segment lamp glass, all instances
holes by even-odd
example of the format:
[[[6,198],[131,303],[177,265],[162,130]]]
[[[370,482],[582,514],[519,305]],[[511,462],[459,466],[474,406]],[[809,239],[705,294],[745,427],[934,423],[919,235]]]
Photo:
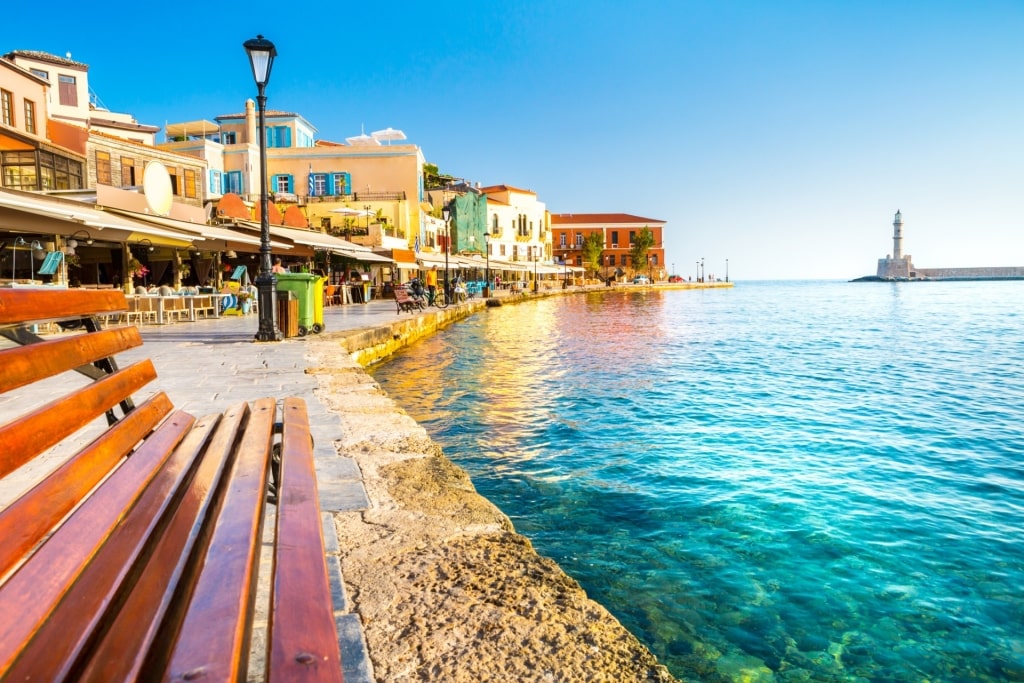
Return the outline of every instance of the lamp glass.
[[[261,34],[257,38],[246,41],[243,45],[249,56],[255,82],[259,86],[265,86],[269,80],[274,59],[277,55],[275,45],[270,41],[265,39]]]

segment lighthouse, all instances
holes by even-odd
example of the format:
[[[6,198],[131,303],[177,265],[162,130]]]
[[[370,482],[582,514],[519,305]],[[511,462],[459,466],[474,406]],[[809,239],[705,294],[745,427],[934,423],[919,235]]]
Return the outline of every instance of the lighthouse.
[[[893,251],[892,258],[895,262],[901,260],[902,256],[902,225],[903,227],[901,212],[897,209],[893,224]]]

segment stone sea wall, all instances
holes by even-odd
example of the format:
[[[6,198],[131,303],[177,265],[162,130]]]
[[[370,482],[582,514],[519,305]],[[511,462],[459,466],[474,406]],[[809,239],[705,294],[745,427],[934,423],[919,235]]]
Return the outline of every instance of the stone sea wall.
[[[516,534],[508,517],[476,492],[467,474],[445,457],[439,446],[377,384],[362,368],[465,316],[481,311],[484,301],[415,316],[387,326],[352,332],[325,333],[309,339],[307,372],[317,378],[319,396],[342,420],[344,437],[334,444],[340,454],[356,460],[371,504],[367,510],[334,514],[346,592],[362,623],[375,681],[440,681],[451,683],[490,681],[631,682],[676,680],[632,634],[552,561],[537,554],[527,538]]]

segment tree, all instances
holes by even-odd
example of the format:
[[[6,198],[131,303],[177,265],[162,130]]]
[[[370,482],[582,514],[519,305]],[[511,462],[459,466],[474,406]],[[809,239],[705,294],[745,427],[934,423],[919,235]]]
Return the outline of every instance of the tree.
[[[636,236],[630,249],[631,263],[634,271],[639,271],[646,270],[648,265],[647,256],[649,250],[654,244],[655,239],[652,231],[646,225]]]
[[[582,249],[583,264],[596,273],[599,273],[602,262],[602,256],[604,248],[604,242],[603,235],[599,232],[592,232],[583,240]]]

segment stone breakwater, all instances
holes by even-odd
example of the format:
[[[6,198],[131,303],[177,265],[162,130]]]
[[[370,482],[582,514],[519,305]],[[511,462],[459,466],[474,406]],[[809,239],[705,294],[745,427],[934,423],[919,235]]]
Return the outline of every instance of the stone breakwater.
[[[368,330],[332,333],[309,338],[307,372],[317,378],[319,399],[342,418],[344,437],[334,444],[341,455],[353,458],[360,468],[370,503],[368,510],[334,513],[346,592],[361,620],[375,681],[442,681],[450,683],[489,681],[627,682],[676,680],[631,633],[552,561],[539,555],[525,537],[516,534],[508,517],[475,490],[467,474],[450,461],[417,423],[386,395],[362,367],[485,306],[481,301]]]

